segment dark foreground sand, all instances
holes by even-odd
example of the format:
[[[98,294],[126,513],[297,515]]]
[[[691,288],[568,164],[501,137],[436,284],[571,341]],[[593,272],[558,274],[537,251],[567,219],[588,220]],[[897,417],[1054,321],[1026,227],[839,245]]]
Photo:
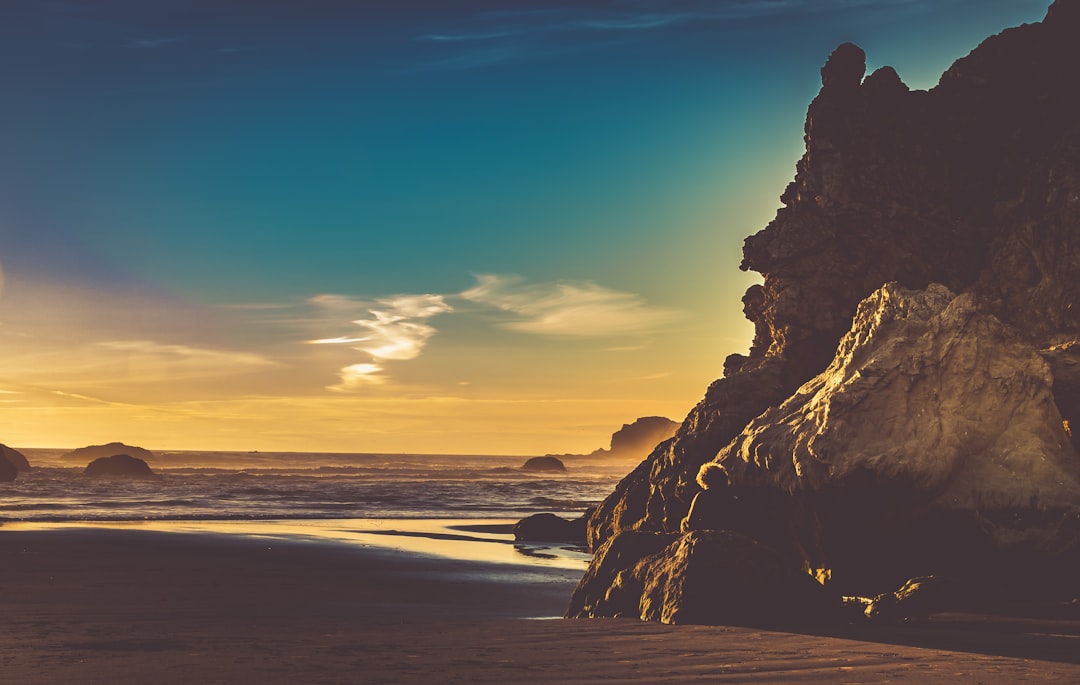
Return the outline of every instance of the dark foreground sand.
[[[1080,630],[1075,622],[1039,620],[1027,622],[979,617],[942,617],[932,625],[875,630],[844,628],[827,635],[781,633],[743,628],[667,626],[622,620],[526,620],[560,614],[579,572],[454,561],[345,545],[259,540],[241,536],[105,530],[17,531],[0,529],[0,683],[509,683],[676,682],[868,683],[872,682],[951,683],[1080,682]]]

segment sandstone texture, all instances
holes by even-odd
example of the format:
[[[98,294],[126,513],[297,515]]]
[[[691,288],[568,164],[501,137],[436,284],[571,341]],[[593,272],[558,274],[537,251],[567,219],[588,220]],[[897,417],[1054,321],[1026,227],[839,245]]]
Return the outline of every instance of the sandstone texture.
[[[699,482],[707,488],[710,468],[720,464],[736,483],[783,490],[814,515],[792,523],[791,539],[800,540],[805,568],[834,569],[834,580],[908,577],[932,571],[971,574],[987,563],[1021,565],[1040,556],[1075,555],[1080,549],[1080,464],[1053,398],[1051,370],[1038,351],[993,316],[975,308],[973,294],[955,296],[939,284],[922,291],[907,291],[889,283],[863,302],[831,365],[779,405],[757,417],[700,472]]]
[[[864,52],[852,43],[838,46],[821,70],[822,88],[807,110],[804,151],[773,222],[745,241],[742,266],[763,276],[742,300],[756,333],[748,354],[728,357],[724,372],[677,430],[622,481],[589,518],[589,543],[596,551],[625,532],[676,536],[735,529],[845,594],[880,595],[911,577],[935,575],[1000,587],[1063,592],[1080,569],[1080,458],[1076,450],[1080,411],[1080,117],[1074,70],[1080,62],[1080,0],[1056,0],[1042,22],[1004,30],[955,63],[931,91],[910,90],[888,66],[866,75]],[[617,556],[626,584],[643,558],[625,549]]]

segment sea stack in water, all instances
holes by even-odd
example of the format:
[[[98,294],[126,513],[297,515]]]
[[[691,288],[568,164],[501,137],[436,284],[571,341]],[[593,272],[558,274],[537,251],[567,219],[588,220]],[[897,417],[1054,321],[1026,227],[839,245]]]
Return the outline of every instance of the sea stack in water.
[[[543,456],[541,457],[534,457],[527,460],[521,467],[523,471],[538,472],[556,472],[560,473],[567,471],[562,461],[555,457],[551,456]]]
[[[0,454],[5,458],[20,472],[25,472],[30,470],[31,466],[25,455],[14,449],[0,443]]]
[[[822,69],[822,88],[807,110],[805,153],[774,221],[746,240],[742,267],[764,276],[742,299],[756,334],[749,354],[728,357],[723,372],[675,433],[619,484],[589,519],[589,542],[596,551],[625,530],[665,534],[666,559],[706,531],[733,530],[771,548],[790,566],[818,576],[834,592],[872,596],[893,591],[909,577],[941,576],[985,592],[1072,597],[1080,567],[1080,455],[1076,450],[1080,411],[1080,105],[1073,72],[1080,59],[1080,0],[1057,0],[1043,22],[1014,28],[992,37],[951,67],[931,91],[911,91],[889,67],[866,76],[863,50],[847,43],[836,50]],[[659,549],[632,551],[596,556],[605,568],[575,600],[587,615],[603,615],[604,595],[632,588],[641,603],[649,565],[663,564]],[[677,614],[641,610],[640,615],[661,618]]]
[[[678,427],[677,423],[667,418],[658,416],[637,418],[633,423],[624,425],[611,436],[610,449],[601,449],[595,451],[588,456],[597,457],[607,457],[633,459],[641,459],[646,455],[659,443],[673,437]]]
[[[15,465],[10,462],[3,453],[0,453],[0,482],[11,482],[15,480],[19,472]]]
[[[140,447],[127,445],[120,442],[111,442],[106,444],[81,447],[61,455],[61,459],[65,461],[86,462],[86,463],[99,458],[122,454],[136,457],[144,461],[153,461],[155,457],[152,452]]]
[[[84,471],[85,475],[93,477],[124,478],[150,478],[154,475],[148,464],[141,459],[124,454],[108,456],[96,459],[89,464]]]

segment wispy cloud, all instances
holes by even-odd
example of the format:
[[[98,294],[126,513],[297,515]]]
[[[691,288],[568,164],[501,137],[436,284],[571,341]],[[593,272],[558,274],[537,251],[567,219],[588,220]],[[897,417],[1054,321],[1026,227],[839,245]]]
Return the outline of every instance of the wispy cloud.
[[[429,34],[422,36],[423,39],[436,42],[484,41],[505,38],[513,37],[520,34],[520,32],[511,30],[499,30],[497,31],[470,33],[465,33]]]
[[[339,383],[329,388],[341,392],[351,392],[359,390],[367,386],[384,384],[387,380],[386,376],[382,373],[383,369],[380,365],[373,363],[360,363],[347,366],[341,369]]]
[[[610,289],[588,281],[576,283],[560,282],[541,284],[528,284],[521,277],[486,274],[477,276],[476,286],[462,293],[461,297],[470,301],[495,307],[512,315],[515,319],[500,324],[503,328],[525,333],[562,336],[608,336],[645,332],[675,321],[684,315],[678,310],[650,305],[640,295]]]
[[[144,38],[130,39],[130,45],[135,48],[151,50],[157,49],[185,40],[181,37],[161,37],[159,38]]]
[[[43,341],[12,345],[10,340],[5,341],[5,354],[0,364],[0,375],[6,388],[3,394],[30,392],[40,397],[42,393],[86,401],[104,401],[90,395],[106,394],[116,397],[146,397],[150,395],[181,396],[195,388],[220,386],[220,379],[249,373],[262,374],[280,367],[279,362],[248,351],[156,342],[150,340],[126,339],[121,340],[75,343],[63,347]]]
[[[487,11],[468,16],[456,25],[420,35],[418,39],[429,44],[440,53],[418,66],[421,70],[443,71],[475,69],[512,61],[532,59],[553,54],[597,49],[620,36],[627,37],[697,23],[732,21],[771,15],[799,1],[773,0],[706,3],[683,0],[666,3],[653,2],[613,3],[594,7],[569,6],[534,9]]]
[[[179,376],[186,377],[228,375],[272,366],[276,363],[261,355],[250,352],[175,344],[166,344],[148,340],[121,340],[96,343],[96,347],[108,354],[125,358],[128,364],[138,369],[138,374],[145,379]]]
[[[515,59],[528,59],[570,50],[597,49],[608,43],[605,39],[629,39],[662,31],[698,26],[713,28],[719,23],[741,28],[747,22],[797,21],[800,16],[847,11],[864,8],[935,6],[928,0],[616,0],[612,2],[587,5],[570,3],[538,9],[534,8],[486,11],[464,16],[456,25],[443,27],[418,36],[419,40],[443,45],[448,54],[425,63],[423,69],[465,69],[482,67]]]
[[[451,72],[462,71],[491,66],[508,61],[523,53],[522,47],[518,46],[505,45],[480,49],[471,49],[459,54],[450,55],[442,58],[431,60],[422,65],[422,69],[428,71],[444,71]]]
[[[340,383],[329,388],[345,392],[357,390],[368,385],[386,383],[383,362],[410,360],[419,356],[427,342],[437,331],[427,320],[436,315],[453,311],[442,295],[404,295],[378,300],[368,308],[365,316],[352,320],[350,324],[358,329],[355,333],[311,340],[309,344],[326,345],[345,345],[370,357],[372,361],[348,365],[340,370]],[[335,295],[321,295],[311,299],[311,303],[333,312],[352,312],[358,304],[349,298]]]

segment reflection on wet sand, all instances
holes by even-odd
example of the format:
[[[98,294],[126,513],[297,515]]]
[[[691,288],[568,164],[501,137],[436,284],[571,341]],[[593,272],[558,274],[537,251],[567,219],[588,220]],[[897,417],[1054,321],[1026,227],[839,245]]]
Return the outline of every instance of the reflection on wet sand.
[[[530,565],[584,571],[592,555],[579,545],[555,543],[515,543],[512,532],[513,522],[502,519],[315,519],[309,520],[233,521],[168,521],[65,523],[18,522],[6,524],[12,530],[56,530],[78,528],[148,530],[175,533],[207,533],[233,535],[270,540],[352,545],[368,548],[380,548],[448,558],[503,564]]]

